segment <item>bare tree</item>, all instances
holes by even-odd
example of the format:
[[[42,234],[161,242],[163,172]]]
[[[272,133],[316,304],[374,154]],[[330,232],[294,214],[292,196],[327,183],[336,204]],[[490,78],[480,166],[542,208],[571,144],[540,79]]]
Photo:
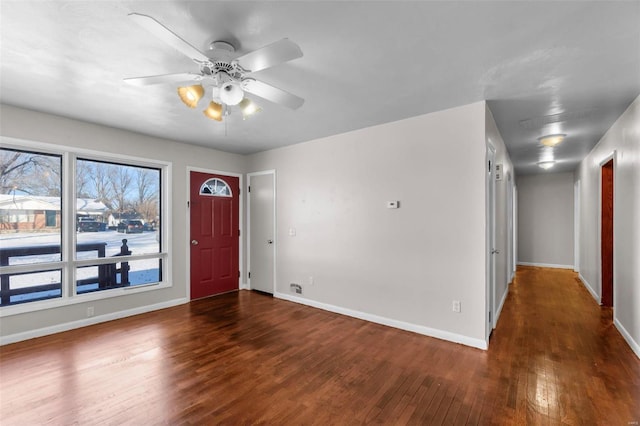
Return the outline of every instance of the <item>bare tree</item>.
[[[6,194],[15,191],[35,195],[61,196],[61,164],[59,156],[37,154],[6,149],[0,149],[0,192]]]
[[[108,175],[109,184],[111,188],[113,196],[112,203],[113,204],[112,208],[120,212],[124,212],[127,208],[128,194],[130,187],[133,181],[133,177],[130,168],[125,166],[111,165]]]
[[[90,185],[92,169],[90,165],[85,161],[79,159],[76,163],[76,194],[78,198],[97,198],[92,195],[90,191]]]
[[[114,206],[112,200],[114,195],[109,178],[109,166],[108,164],[82,160],[78,160],[78,164],[84,163],[81,167],[86,167],[88,172],[88,180],[94,192],[87,192],[89,198],[93,198],[98,201],[102,202],[109,210],[113,210]]]
[[[137,212],[141,214],[146,221],[154,221],[158,213],[158,181],[157,173],[149,169],[137,169],[136,179],[137,187],[137,199],[134,207]]]

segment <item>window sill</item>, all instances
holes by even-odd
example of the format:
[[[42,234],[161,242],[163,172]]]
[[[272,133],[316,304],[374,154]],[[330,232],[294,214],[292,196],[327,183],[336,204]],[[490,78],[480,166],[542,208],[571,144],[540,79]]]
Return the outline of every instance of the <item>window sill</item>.
[[[77,295],[73,297],[53,299],[7,306],[0,308],[0,318],[5,317],[46,310],[59,308],[98,300],[109,299],[116,297],[127,296],[134,294],[164,289],[173,287],[171,283],[165,282],[143,284],[132,287],[124,287],[82,294]]]

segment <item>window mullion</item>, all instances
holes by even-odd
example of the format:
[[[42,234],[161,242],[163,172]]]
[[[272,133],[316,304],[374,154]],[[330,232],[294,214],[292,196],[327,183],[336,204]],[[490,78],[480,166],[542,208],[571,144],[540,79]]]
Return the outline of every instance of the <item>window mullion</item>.
[[[75,258],[74,252],[75,246],[75,223],[76,219],[75,196],[75,175],[76,171],[75,162],[75,155],[66,152],[63,156],[63,190],[62,194],[63,198],[63,215],[62,251],[61,249],[63,265],[63,298],[75,297],[75,268],[73,262]]]

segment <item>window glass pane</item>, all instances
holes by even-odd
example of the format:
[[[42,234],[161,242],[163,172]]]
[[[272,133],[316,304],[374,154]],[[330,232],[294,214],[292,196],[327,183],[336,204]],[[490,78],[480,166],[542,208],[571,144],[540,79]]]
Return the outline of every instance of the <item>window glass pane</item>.
[[[118,262],[116,257],[113,264],[110,264],[77,268],[77,292],[78,294],[115,288],[128,287],[159,282],[161,278],[161,260],[157,259],[151,259],[137,260],[126,262]]]
[[[54,298],[58,298],[62,296],[61,278],[61,270],[52,270],[43,272],[16,274],[3,274],[0,276],[1,288],[0,294],[1,306],[29,302]]]
[[[231,197],[232,195],[231,190],[227,183],[219,178],[214,178],[207,181],[201,185],[200,191],[200,195],[212,196],[216,196]]]
[[[61,260],[61,218],[62,211],[61,156],[2,148],[0,152],[0,266],[19,264],[34,264]]]
[[[77,244],[76,259],[82,259],[114,256],[120,254],[134,255],[160,252],[159,234],[160,214],[160,169],[135,166],[84,159],[78,159],[76,164]],[[97,249],[93,246],[104,244],[104,250]],[[126,246],[122,240],[127,240]]]

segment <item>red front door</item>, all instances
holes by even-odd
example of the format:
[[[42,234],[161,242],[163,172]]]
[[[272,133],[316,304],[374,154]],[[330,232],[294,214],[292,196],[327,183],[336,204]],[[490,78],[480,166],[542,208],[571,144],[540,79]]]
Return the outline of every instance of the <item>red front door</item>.
[[[236,290],[239,286],[239,179],[235,177],[196,172],[190,172],[190,241],[191,259],[190,263],[191,277],[191,300]]]

